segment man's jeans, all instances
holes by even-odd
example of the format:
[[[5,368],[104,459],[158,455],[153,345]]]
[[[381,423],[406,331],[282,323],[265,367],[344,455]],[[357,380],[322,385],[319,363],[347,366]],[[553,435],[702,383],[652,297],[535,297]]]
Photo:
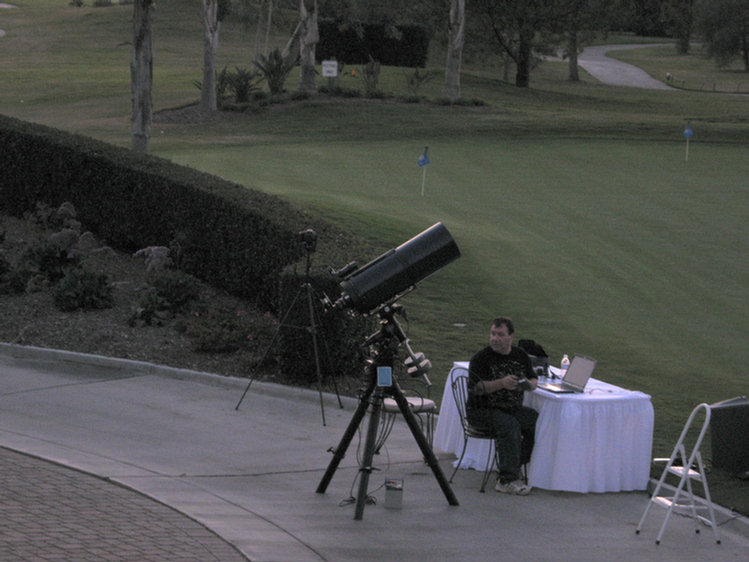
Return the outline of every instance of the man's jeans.
[[[529,462],[535,439],[535,428],[538,412],[530,408],[523,406],[517,412],[509,413],[496,409],[472,409],[467,412],[468,422],[473,426],[489,432],[495,436],[495,449],[500,482],[505,483],[519,479],[521,466]]]

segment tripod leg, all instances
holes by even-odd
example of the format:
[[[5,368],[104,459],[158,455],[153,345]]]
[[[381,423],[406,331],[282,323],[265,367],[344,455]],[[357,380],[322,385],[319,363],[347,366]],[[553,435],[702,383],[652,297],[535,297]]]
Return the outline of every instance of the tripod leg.
[[[426,460],[437,480],[449,504],[455,506],[460,505],[441,469],[431,447],[421,431],[417,420],[399,386],[395,383],[393,386],[393,397],[398,405],[400,411],[407,423]]]
[[[301,292],[302,287],[300,287],[283,317],[279,323],[271,341],[260,360],[255,366],[249,377],[249,381],[240,399],[234,409],[238,410],[255,379],[255,371],[262,365],[269,354],[278,338],[287,318],[291,312]]]
[[[313,305],[312,294],[312,287],[310,283],[306,283],[310,325],[310,332],[312,340],[317,379],[323,426],[326,426],[325,412],[322,391],[322,377],[317,339],[317,334],[316,317]]]
[[[383,400],[383,393],[382,389],[378,387],[370,401],[372,406],[365,444],[364,454],[360,471],[360,480],[358,492],[356,500],[355,520],[362,520],[366,501],[369,478],[372,471],[372,465],[374,453],[376,437],[378,429]]]
[[[365,414],[369,404],[369,398],[374,389],[375,381],[372,379],[360,400],[358,406],[340,442],[334,452],[334,456],[317,488],[316,492],[321,494],[325,492],[340,462],[345,455],[346,451],[358,428]]]
[[[323,333],[321,337],[323,345],[324,354],[327,359],[327,367],[329,371],[339,406],[342,410],[344,408],[339,391],[332,363],[330,351]],[[309,295],[310,308],[312,312],[312,327],[322,327],[323,325],[318,313],[312,306],[313,296],[313,289],[310,284]]]

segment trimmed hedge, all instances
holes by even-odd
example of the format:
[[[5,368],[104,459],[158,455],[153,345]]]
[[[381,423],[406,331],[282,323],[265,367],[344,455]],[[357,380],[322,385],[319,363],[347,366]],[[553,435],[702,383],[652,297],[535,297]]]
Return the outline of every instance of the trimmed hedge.
[[[177,251],[175,262],[179,269],[236,295],[254,300],[261,308],[281,314],[288,308],[288,289],[305,281],[295,271],[304,251],[298,233],[311,227],[318,233],[317,258],[323,266],[340,266],[351,261],[351,256],[373,255],[374,251],[364,242],[319,218],[298,209],[282,199],[158,158],[141,154],[95,140],[0,115],[0,166],[4,173],[0,187],[0,211],[15,216],[34,211],[39,202],[55,208],[68,200],[75,207],[78,219],[107,244],[122,251],[131,252],[149,246],[168,246]],[[359,347],[366,336],[368,321],[352,321],[346,311],[325,312],[326,338],[331,357],[336,357],[335,374],[350,375],[361,370]],[[303,371],[310,366],[311,340],[307,335],[304,342],[285,341],[291,351],[283,353],[282,370],[296,379],[307,381],[310,377]],[[337,297],[337,282],[320,269],[311,278],[314,284],[325,285],[332,299]]]
[[[286,266],[302,256],[297,243],[295,225],[304,224],[302,213],[280,199],[154,157],[142,155],[88,138],[0,116],[0,164],[4,172],[0,195],[0,204],[5,212],[18,216],[33,209],[39,201],[55,207],[68,200],[76,207],[79,220],[110,245],[127,252],[153,245],[177,246],[179,267],[190,274],[241,296],[253,297]]]

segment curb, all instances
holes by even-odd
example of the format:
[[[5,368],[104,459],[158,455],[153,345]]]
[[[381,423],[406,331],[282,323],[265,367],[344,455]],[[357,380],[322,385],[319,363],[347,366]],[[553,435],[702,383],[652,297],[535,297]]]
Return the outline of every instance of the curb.
[[[250,384],[253,393],[289,400],[299,400],[317,402],[338,407],[338,396],[332,393],[315,391],[310,389],[265,382],[186,369],[176,368],[143,361],[109,357],[90,354],[0,342],[0,354],[18,359],[53,361],[68,363],[115,368],[145,375],[159,376],[188,381],[211,386],[221,386],[243,390]],[[345,409],[355,408],[358,403],[357,399],[346,396],[340,396],[341,403]]]

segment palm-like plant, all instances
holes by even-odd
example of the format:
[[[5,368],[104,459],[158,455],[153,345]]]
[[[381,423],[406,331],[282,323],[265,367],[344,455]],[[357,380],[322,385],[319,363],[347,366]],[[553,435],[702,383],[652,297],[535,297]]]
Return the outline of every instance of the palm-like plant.
[[[284,57],[280,50],[277,48],[266,56],[260,54],[254,64],[268,85],[271,95],[279,94],[283,92],[285,82],[296,61],[291,57]]]

